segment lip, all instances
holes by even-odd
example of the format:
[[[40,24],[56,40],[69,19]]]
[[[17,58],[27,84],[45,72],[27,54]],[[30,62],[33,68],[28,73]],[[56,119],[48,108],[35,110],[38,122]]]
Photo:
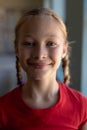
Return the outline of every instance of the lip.
[[[51,64],[49,63],[44,63],[40,62],[42,63],[28,63],[28,65],[29,65],[36,69],[43,69],[49,65]]]

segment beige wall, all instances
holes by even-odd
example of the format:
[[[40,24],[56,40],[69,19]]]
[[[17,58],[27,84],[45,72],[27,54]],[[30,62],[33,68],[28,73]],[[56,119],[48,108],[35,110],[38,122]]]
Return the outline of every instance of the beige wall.
[[[44,0],[0,0],[0,7],[3,8],[17,8],[15,9],[22,8],[27,8],[38,7],[42,6],[43,1],[42,3],[42,1]]]
[[[16,23],[20,16],[22,12],[21,11],[37,7],[43,6],[43,0],[0,0],[0,96],[3,95],[12,89],[16,86],[16,80],[15,63],[15,57],[13,55],[14,50],[13,46],[14,38],[14,28]]]

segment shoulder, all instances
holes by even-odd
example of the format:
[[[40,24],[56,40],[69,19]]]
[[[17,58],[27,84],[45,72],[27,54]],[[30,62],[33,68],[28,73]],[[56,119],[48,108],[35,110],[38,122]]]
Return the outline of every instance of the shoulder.
[[[17,94],[18,92],[18,87],[15,88],[3,96],[0,97],[0,108],[5,106],[9,105],[10,102],[13,101],[13,100]]]
[[[5,127],[8,121],[8,117],[10,113],[11,114],[12,113],[14,108],[15,108],[15,102],[18,100],[16,99],[19,94],[19,89],[17,86],[15,89],[11,91],[4,95],[5,96],[0,97],[0,128],[4,127],[4,125]]]
[[[80,119],[82,120],[80,120],[83,125],[86,121],[87,123],[87,97],[85,96],[80,92],[71,88],[63,83],[60,83],[60,86],[63,94],[66,99],[67,103],[71,103],[69,104],[72,105],[75,112],[76,110],[76,113],[79,113]]]
[[[15,89],[11,91],[4,95],[5,96],[0,97],[0,128],[4,127],[7,123],[8,122],[8,118],[7,113],[8,111],[10,114],[11,109],[14,104],[14,100],[16,97],[16,93],[17,95],[18,88],[15,88]]]
[[[70,98],[74,100],[75,98],[76,101],[81,103],[81,101],[86,103],[87,101],[87,97],[85,96],[80,92],[72,88],[71,88],[65,84],[64,83],[60,83],[60,86],[63,92]]]

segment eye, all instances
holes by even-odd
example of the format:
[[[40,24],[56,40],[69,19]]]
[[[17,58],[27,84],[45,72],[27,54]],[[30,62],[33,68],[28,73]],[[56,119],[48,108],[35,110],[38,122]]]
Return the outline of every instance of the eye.
[[[47,46],[54,47],[58,44],[54,43],[56,42],[50,41],[47,43]]]
[[[32,42],[23,42],[23,45],[30,47],[33,47],[35,44]]]

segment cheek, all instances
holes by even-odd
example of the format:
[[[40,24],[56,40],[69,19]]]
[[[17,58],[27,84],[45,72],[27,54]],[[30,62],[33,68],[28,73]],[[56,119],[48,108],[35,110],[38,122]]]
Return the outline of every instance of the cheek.
[[[19,58],[24,59],[24,58],[28,58],[30,54],[30,51],[27,49],[20,47],[18,53]]]
[[[55,48],[53,49],[52,49],[50,54],[52,58],[56,59],[54,60],[58,59],[56,60],[61,59],[63,50],[61,49],[63,48]]]
[[[28,50],[22,49],[21,49],[18,54],[19,60],[22,67],[24,68],[24,66],[27,66],[27,61],[30,57],[30,52]]]

